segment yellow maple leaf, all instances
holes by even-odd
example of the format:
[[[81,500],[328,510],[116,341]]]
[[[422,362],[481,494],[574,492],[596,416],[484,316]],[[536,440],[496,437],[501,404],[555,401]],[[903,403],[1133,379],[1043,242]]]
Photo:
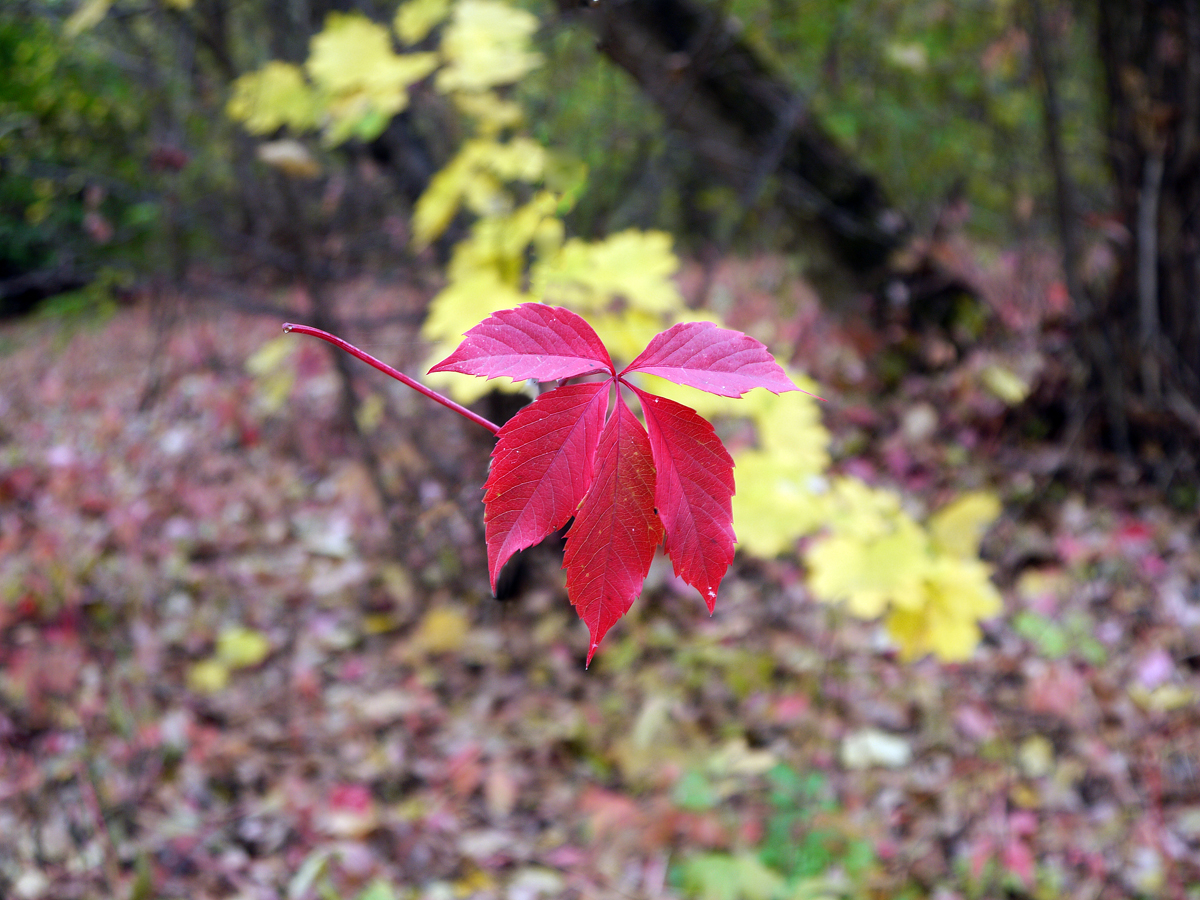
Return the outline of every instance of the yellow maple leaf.
[[[559,254],[536,267],[531,275],[532,291],[552,303],[567,306],[578,311],[607,309],[616,300],[621,299],[631,308],[662,315],[683,308],[682,298],[672,278],[678,268],[678,260],[671,248],[671,237],[664,232],[630,229],[594,243],[573,238],[566,243]]]
[[[480,92],[499,85],[512,84],[542,63],[542,56],[530,49],[530,39],[538,26],[538,19],[530,13],[514,8],[499,0],[461,0],[455,7],[453,18],[442,34],[441,49],[446,65],[437,75],[437,89],[447,94],[455,91]]]
[[[918,590],[919,603],[893,607],[886,621],[886,628],[899,647],[903,658],[912,659],[930,653],[945,661],[961,661],[970,657],[980,639],[978,620],[996,615],[1001,610],[1001,600],[989,577],[990,569],[977,559],[960,559],[941,555],[934,558],[923,573]]]
[[[854,534],[845,534],[836,530],[818,541],[807,551],[806,558],[810,573],[809,585],[816,598],[828,602],[844,601],[851,613],[862,618],[874,618],[882,614],[898,599],[908,602],[928,563],[927,540],[918,525],[904,516],[896,520],[891,532],[865,540]]]
[[[410,0],[398,8],[393,24],[396,32],[403,42],[411,45],[420,41],[449,15],[451,8],[451,0]]]
[[[972,557],[978,554],[980,541],[988,528],[1001,512],[1000,502],[994,494],[987,492],[972,492],[957,498],[930,517],[928,527],[935,547],[947,553],[963,557]]]
[[[733,498],[733,525],[739,548],[759,557],[770,558],[794,549],[798,538],[819,528],[827,515],[825,494],[821,491],[819,482],[811,474],[781,466],[778,459],[757,449],[735,454],[735,473],[737,488]]]
[[[330,13],[323,30],[313,37],[306,68],[313,81],[325,96],[328,119],[324,137],[329,144],[340,143],[370,122],[375,130],[381,130],[389,119],[407,106],[409,100],[408,87],[430,74],[439,63],[435,53],[397,54],[393,51],[391,37],[387,29],[359,14]]]
[[[273,60],[255,72],[242,75],[233,83],[231,96],[227,106],[227,114],[236,121],[241,121],[246,129],[253,134],[267,134],[285,126],[301,131],[315,126],[318,121],[318,101],[312,89],[297,66]]]

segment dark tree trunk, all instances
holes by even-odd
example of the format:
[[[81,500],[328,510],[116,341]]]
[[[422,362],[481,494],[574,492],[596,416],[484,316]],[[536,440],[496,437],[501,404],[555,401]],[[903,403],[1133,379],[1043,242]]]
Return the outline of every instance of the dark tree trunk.
[[[1111,359],[1090,359],[1097,372],[1107,365],[1118,372],[1131,434],[1149,434],[1161,441],[1164,434],[1187,435],[1182,447],[1196,447],[1200,431],[1200,0],[1099,0],[1098,38],[1105,74],[1108,108],[1107,130],[1118,208],[1131,238],[1121,249],[1118,274],[1107,296],[1099,299],[1097,312],[1114,338]]]
[[[855,164],[828,136],[809,114],[806,104],[742,42],[726,16],[696,0],[604,0],[580,12],[577,0],[556,0],[562,12],[586,17],[598,35],[598,48],[628,72],[661,109],[670,126],[683,133],[696,157],[714,176],[734,188],[748,207],[768,185],[778,190],[777,203],[788,213],[812,265],[851,275],[854,287],[875,286],[893,252],[902,244],[907,228],[905,217],[890,205],[878,182]]]

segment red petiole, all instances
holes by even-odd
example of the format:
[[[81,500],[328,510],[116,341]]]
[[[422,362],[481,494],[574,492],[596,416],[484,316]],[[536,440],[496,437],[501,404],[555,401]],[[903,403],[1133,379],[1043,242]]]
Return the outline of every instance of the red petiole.
[[[384,373],[398,380],[409,387],[489,430],[494,435],[501,431],[499,426],[424,385],[346,341],[325,331],[309,326],[290,323],[286,323],[282,326],[285,333],[293,332],[315,336],[347,352]]]

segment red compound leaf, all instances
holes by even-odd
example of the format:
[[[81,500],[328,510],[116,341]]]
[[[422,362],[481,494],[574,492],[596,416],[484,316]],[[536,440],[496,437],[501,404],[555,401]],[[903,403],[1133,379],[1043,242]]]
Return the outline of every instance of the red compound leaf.
[[[564,557],[569,598],[590,631],[589,663],[605,633],[625,614],[641,590],[657,546],[664,541],[677,575],[698,589],[712,613],[718,586],[735,553],[732,525],[733,461],[710,425],[692,409],[634,387],[624,376],[642,371],[723,396],[736,397],[757,386],[779,393],[797,389],[763,344],[743,334],[706,323],[681,323],[656,336],[638,358],[619,374],[595,331],[579,316],[564,309],[531,303],[496,313],[467,332],[459,348],[431,370],[544,382],[606,372],[602,381],[561,386],[539,397],[501,428],[336,337],[308,326],[286,324],[284,329],[320,336],[498,435],[484,497],[489,576],[494,588],[500,569],[514,553],[545,538],[573,517]],[[636,392],[647,426],[641,424],[621,395],[622,388]],[[608,414],[609,396],[616,385],[616,411]]]

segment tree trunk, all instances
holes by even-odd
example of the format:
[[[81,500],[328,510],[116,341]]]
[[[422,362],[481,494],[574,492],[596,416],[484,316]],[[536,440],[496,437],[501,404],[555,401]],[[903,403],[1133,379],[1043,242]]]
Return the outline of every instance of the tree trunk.
[[[1118,209],[1130,238],[1121,248],[1117,275],[1107,295],[1099,300],[1098,314],[1115,337],[1111,359],[1089,358],[1097,373],[1107,366],[1118,371],[1131,433],[1152,435],[1160,444],[1164,437],[1188,435],[1181,447],[1195,447],[1200,431],[1200,0],[1100,0],[1098,38],[1104,67],[1108,107],[1107,131]]]
[[[901,246],[907,231],[906,218],[889,204],[878,182],[858,167],[812,119],[805,103],[743,43],[725,16],[695,0],[604,0],[581,12],[598,34],[598,49],[627,71],[661,109],[670,126],[683,133],[697,158],[718,178],[737,190],[745,206],[753,204],[767,185],[777,186],[779,205],[788,213],[810,262],[810,278],[851,276],[849,288],[875,287],[893,252]],[[561,11],[573,15],[578,9],[578,0],[556,0]]]

